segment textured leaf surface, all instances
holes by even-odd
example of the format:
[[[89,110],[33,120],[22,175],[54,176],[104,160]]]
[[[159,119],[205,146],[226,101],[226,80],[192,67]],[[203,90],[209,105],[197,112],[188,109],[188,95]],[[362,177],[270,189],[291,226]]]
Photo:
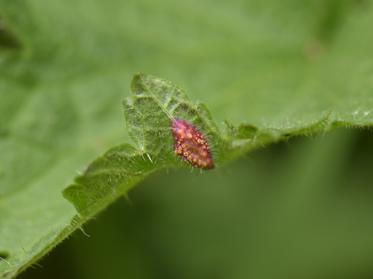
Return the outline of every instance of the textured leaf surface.
[[[150,177],[130,193],[132,205],[120,200],[99,218],[84,227],[90,238],[80,233],[66,242],[40,264],[44,267],[29,270],[23,278],[49,278],[55,275],[62,258],[70,268],[65,277],[75,276],[82,279],[116,278],[120,277],[137,278],[164,278],[165,274],[171,278],[210,278],[217,274],[221,278],[302,278],[306,279],[323,278],[370,278],[372,273],[371,259],[373,254],[373,224],[370,220],[373,210],[371,159],[373,155],[372,131],[354,131],[341,129],[336,131],[307,139],[301,138],[259,150],[225,167],[201,175],[188,169],[166,173],[161,172]],[[102,255],[110,255],[110,261],[102,261]]]
[[[124,104],[124,109],[129,133],[134,142],[136,147],[131,146],[127,144],[116,147],[110,150],[102,157],[93,162],[83,174],[76,179],[74,184],[64,191],[65,197],[71,201],[83,216],[91,216],[100,209],[105,207],[141,179],[155,170],[180,165],[174,153],[173,146],[173,140],[171,136],[171,121],[175,118],[189,119],[203,131],[209,134],[211,138],[222,145],[216,147],[221,150],[225,147],[221,142],[215,126],[211,126],[211,120],[206,117],[207,112],[188,101],[181,89],[164,80],[154,77],[140,74],[135,76],[132,83],[133,97],[128,99]]]
[[[161,168],[180,167],[185,165],[172,154],[172,140],[169,128],[170,117],[177,116],[191,122],[207,134],[218,167],[252,149],[295,135],[305,135],[326,130],[335,126],[369,126],[373,124],[373,64],[370,58],[373,44],[370,28],[373,22],[373,10],[371,1],[228,1],[221,3],[214,1],[158,2],[144,0],[138,1],[18,1],[0,0],[0,254],[5,260],[0,261],[1,277],[12,277],[48,251],[61,240],[151,172]],[[146,76],[136,76],[132,86],[134,95],[124,104],[128,128],[124,129],[121,100],[129,95],[128,86],[133,73],[138,71],[153,73],[171,80],[188,88],[189,100],[181,90],[166,81]],[[93,160],[86,171],[72,182],[75,175],[83,170]],[[68,184],[72,184],[64,193],[70,204],[61,194]],[[208,110],[196,101],[208,104]]]

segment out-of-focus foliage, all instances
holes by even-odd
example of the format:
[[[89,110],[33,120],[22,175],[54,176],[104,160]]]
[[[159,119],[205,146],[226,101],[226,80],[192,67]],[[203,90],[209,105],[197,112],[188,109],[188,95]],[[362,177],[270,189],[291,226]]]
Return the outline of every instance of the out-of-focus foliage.
[[[192,100],[200,100],[207,104],[216,122],[220,125],[224,119],[236,125],[226,133],[239,140],[231,143],[239,145],[254,137],[257,146],[283,138],[325,130],[334,126],[370,126],[373,122],[373,63],[370,58],[373,45],[370,27],[373,22],[373,9],[371,1],[344,0],[224,1],[126,1],[112,0],[22,1],[0,0],[0,254],[5,260],[0,261],[0,276],[11,277],[42,256],[90,216],[80,219],[72,205],[60,193],[89,162],[114,145],[131,141],[125,134],[120,101],[126,96],[132,74],[138,71],[153,73],[187,87]],[[308,161],[301,154],[299,162],[281,172],[284,181],[293,181],[287,175],[299,173],[296,168]],[[121,188],[112,197],[120,196],[125,189]],[[327,173],[335,165],[327,165]]]

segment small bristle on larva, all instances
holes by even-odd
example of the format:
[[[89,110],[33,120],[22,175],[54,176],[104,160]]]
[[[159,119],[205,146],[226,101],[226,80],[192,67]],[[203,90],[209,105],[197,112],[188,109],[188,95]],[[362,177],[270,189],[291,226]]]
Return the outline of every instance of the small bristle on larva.
[[[174,152],[184,160],[188,162],[195,167],[203,169],[210,169],[214,168],[214,165],[211,153],[209,148],[207,139],[199,130],[189,123],[183,120],[177,119],[173,119],[171,125],[172,132],[174,140]]]

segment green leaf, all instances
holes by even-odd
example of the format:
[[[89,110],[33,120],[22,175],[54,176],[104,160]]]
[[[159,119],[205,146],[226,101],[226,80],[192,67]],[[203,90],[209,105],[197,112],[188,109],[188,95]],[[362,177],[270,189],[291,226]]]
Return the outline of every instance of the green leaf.
[[[195,125],[199,130],[208,135],[216,150],[221,150],[225,147],[216,127],[203,107],[195,105],[188,101],[181,89],[167,81],[155,77],[139,74],[134,77],[132,84],[133,97],[128,99],[124,104],[124,108],[129,134],[138,147],[135,148],[126,144],[111,149],[91,164],[81,177],[75,178],[75,184],[64,190],[64,196],[74,204],[81,215],[91,217],[128,190],[132,186],[147,175],[156,170],[178,166],[182,164],[176,157],[173,150],[173,140],[171,134],[171,121],[178,118],[186,119]]]
[[[1,277],[12,277],[33,263],[99,211],[155,170],[186,166],[184,162],[173,155],[169,124],[173,116],[186,119],[206,134],[218,167],[223,165],[255,148],[292,137],[326,131],[334,127],[367,127],[373,125],[373,64],[369,59],[373,44],[370,28],[373,22],[373,9],[369,2],[351,1],[231,1],[223,2],[194,0],[183,3],[166,0],[158,3],[148,0],[130,2],[117,0],[101,1],[16,1],[0,0],[0,7],[0,172],[0,254],[7,258],[0,262]],[[190,101],[180,89],[166,81],[138,74],[132,84],[133,95],[125,104],[127,130],[123,126],[121,102],[127,96],[131,75],[139,70],[165,77],[187,87]],[[84,171],[73,183],[73,176]],[[193,99],[208,104],[208,109]]]
[[[25,278],[48,278],[55,274],[55,265],[62,260],[73,266],[67,273],[82,278],[122,277],[135,278],[160,278],[167,274],[173,278],[208,278],[217,273],[223,278],[359,278],[361,272],[369,278],[372,273],[370,260],[373,253],[372,237],[373,223],[369,221],[373,211],[373,192],[370,186],[373,176],[370,163],[373,153],[373,132],[340,129],[327,134],[305,139],[301,138],[259,150],[225,167],[201,175],[197,172],[190,173],[187,169],[167,173],[161,172],[147,179],[130,193],[132,205],[119,201],[97,220],[84,228],[91,235],[89,239],[81,234],[68,241],[49,258],[42,262],[43,269],[30,270]],[[110,261],[102,262],[102,255],[110,255]]]

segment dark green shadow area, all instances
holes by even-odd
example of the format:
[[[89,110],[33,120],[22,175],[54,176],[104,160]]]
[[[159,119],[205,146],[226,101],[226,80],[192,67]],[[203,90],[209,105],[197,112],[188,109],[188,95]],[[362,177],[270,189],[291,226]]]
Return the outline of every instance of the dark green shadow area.
[[[3,49],[19,49],[21,48],[21,44],[19,40],[7,29],[2,20],[0,16],[0,50]]]
[[[24,279],[41,278],[133,278],[137,279],[158,278],[204,279],[237,278],[328,278],[367,279],[373,276],[371,261],[373,254],[373,223],[371,219],[373,212],[373,174],[371,170],[373,154],[373,135],[372,131],[338,130],[329,134],[311,139],[298,138],[253,153],[227,167],[201,174],[197,171],[188,170],[166,173],[159,173],[148,178],[130,193],[131,204],[124,199],[118,201],[84,228],[89,237],[78,231],[40,263],[41,267],[31,268],[18,278]]]

